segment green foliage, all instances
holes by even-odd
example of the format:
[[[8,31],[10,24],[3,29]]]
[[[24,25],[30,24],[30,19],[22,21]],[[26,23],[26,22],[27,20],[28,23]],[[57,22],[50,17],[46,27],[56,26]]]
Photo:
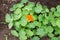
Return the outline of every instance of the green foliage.
[[[27,0],[21,0],[21,3],[25,3],[29,1]]]
[[[19,32],[19,39],[22,40],[26,40],[27,38],[26,33],[22,28]]]
[[[34,2],[30,2],[27,0],[21,0],[21,2],[13,5],[9,10],[10,10],[12,14],[6,14],[5,19],[5,20],[8,25],[8,26],[10,30],[13,26],[15,29],[16,30],[11,30],[11,34],[19,38],[19,40],[27,40],[27,38],[31,38],[31,40],[39,40],[39,36],[40,38],[47,35],[52,39],[50,40],[56,40],[60,39],[60,38],[56,37],[53,36],[60,34],[60,6],[59,4],[56,8],[54,7],[53,7],[49,9],[48,8],[47,6],[44,6],[39,3],[39,1],[36,5]],[[27,15],[30,15],[28,18]],[[32,20],[34,21],[29,21]],[[31,16],[31,17],[30,18],[30,16]]]
[[[59,12],[60,14],[60,5],[59,4],[56,8],[58,13]]]
[[[14,6],[10,8],[10,11],[14,11],[18,8],[22,8],[24,6],[23,3],[19,3],[14,5],[12,5]]]
[[[48,24],[48,20],[47,19],[43,19],[43,23],[44,25]]]
[[[13,25],[13,20],[10,14],[6,14],[5,19],[5,20],[8,24],[9,29],[11,29]]]
[[[11,18],[10,14],[6,14],[5,19],[8,24],[11,20]]]
[[[60,28],[56,26],[55,29],[55,34],[60,34]]]
[[[28,29],[27,31],[26,29],[27,36],[30,37],[34,35],[34,32]]]
[[[57,19],[56,24],[60,29],[60,19]]]
[[[57,11],[56,10],[53,6],[50,10],[53,12]]]
[[[38,28],[36,34],[40,36],[41,37],[45,36],[46,34],[45,30],[42,28]]]
[[[35,37],[31,38],[31,40],[39,40],[41,39],[37,36],[33,36]]]
[[[25,16],[23,16],[20,21],[21,26],[25,26],[27,23],[27,18],[26,20]]]
[[[34,2],[29,2],[27,6],[32,8],[36,5],[35,4]]]
[[[19,36],[16,30],[11,30],[11,34],[17,37]]]
[[[17,10],[13,15],[14,20],[17,20],[21,18],[22,14],[23,13],[19,13],[20,11]],[[18,11],[18,13],[16,12]]]
[[[14,12],[14,14],[21,14],[21,9],[17,8]]]
[[[40,13],[43,9],[41,4],[39,2],[36,4],[35,11],[36,13]]]
[[[18,23],[16,20],[14,24],[16,30],[19,31],[20,31],[21,27],[19,20]]]
[[[59,17],[60,15],[60,13],[56,11],[55,13],[54,11],[54,15],[57,17]]]
[[[10,22],[8,25],[8,26],[10,30],[13,26],[13,22]]]
[[[30,23],[26,26],[29,28],[35,28],[35,24],[34,23]]]
[[[38,18],[39,21],[43,21],[43,15],[39,15]]]
[[[58,40],[60,40],[60,36],[59,35]]]
[[[48,32],[51,33],[53,32],[53,28],[50,26],[46,27],[48,28]]]
[[[50,39],[52,40],[58,40],[58,38],[57,37],[53,37],[53,38]]]
[[[54,38],[54,34],[50,33],[47,35],[52,38],[53,36]]]
[[[41,12],[41,13],[45,13],[49,12],[49,8],[48,10],[47,6],[44,6],[42,11]]]

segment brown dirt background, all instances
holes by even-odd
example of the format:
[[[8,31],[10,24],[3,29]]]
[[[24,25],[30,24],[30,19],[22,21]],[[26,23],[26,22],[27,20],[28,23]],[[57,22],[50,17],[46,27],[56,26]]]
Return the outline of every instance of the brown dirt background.
[[[10,13],[9,8],[12,7],[13,4],[20,2],[20,0],[0,0],[0,22],[5,22],[5,18],[4,18],[6,13]],[[0,40],[5,40],[6,34],[8,35],[8,40],[17,40],[19,39],[15,37],[10,34],[10,30],[8,29],[7,24],[0,24]],[[43,5],[45,5],[49,7],[47,8],[55,7],[60,4],[60,0],[29,0],[34,2],[36,2],[34,3],[39,2]],[[48,40],[50,39],[46,36],[42,38],[40,39],[42,40]],[[29,39],[28,38],[28,40],[29,40]]]

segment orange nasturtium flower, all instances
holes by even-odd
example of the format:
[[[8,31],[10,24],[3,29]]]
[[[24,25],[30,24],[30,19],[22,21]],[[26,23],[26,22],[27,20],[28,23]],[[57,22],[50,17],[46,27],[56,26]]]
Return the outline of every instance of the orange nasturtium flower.
[[[34,19],[32,15],[27,15],[26,17],[28,21],[29,22],[34,21]]]

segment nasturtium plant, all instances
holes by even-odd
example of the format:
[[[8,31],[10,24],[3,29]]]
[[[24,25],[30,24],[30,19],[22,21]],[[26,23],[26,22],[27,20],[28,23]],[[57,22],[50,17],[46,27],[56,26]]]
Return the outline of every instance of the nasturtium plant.
[[[11,14],[7,13],[5,17],[5,20],[8,25],[8,28],[11,29],[14,27],[14,30],[11,30],[11,34],[14,36],[19,38],[19,40],[27,40],[27,38],[30,38],[32,40],[40,40],[41,37],[48,36],[50,37],[50,40],[60,40],[57,36],[56,38],[55,35],[60,35],[60,5],[56,6],[58,7],[53,7],[49,9],[48,8],[48,7],[44,5],[45,6],[41,5],[38,1],[37,3],[31,2],[28,0],[22,0],[18,3],[13,5],[9,10],[10,10]]]

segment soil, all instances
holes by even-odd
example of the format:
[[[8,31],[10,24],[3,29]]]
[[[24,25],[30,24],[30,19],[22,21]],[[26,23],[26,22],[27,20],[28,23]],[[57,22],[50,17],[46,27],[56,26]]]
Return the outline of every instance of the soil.
[[[13,6],[12,5],[17,3],[21,1],[19,0],[0,0],[0,22],[5,22],[5,15],[6,13],[10,13],[9,8]],[[15,37],[10,34],[10,30],[8,29],[7,24],[0,24],[0,40],[5,40],[7,34],[8,36],[8,40],[17,40],[19,39]],[[47,8],[55,7],[60,4],[60,0],[29,0],[34,2],[36,2],[34,3],[39,2],[43,5],[45,5],[49,7]],[[42,40],[48,40],[50,39],[46,36],[42,38],[40,39]]]

